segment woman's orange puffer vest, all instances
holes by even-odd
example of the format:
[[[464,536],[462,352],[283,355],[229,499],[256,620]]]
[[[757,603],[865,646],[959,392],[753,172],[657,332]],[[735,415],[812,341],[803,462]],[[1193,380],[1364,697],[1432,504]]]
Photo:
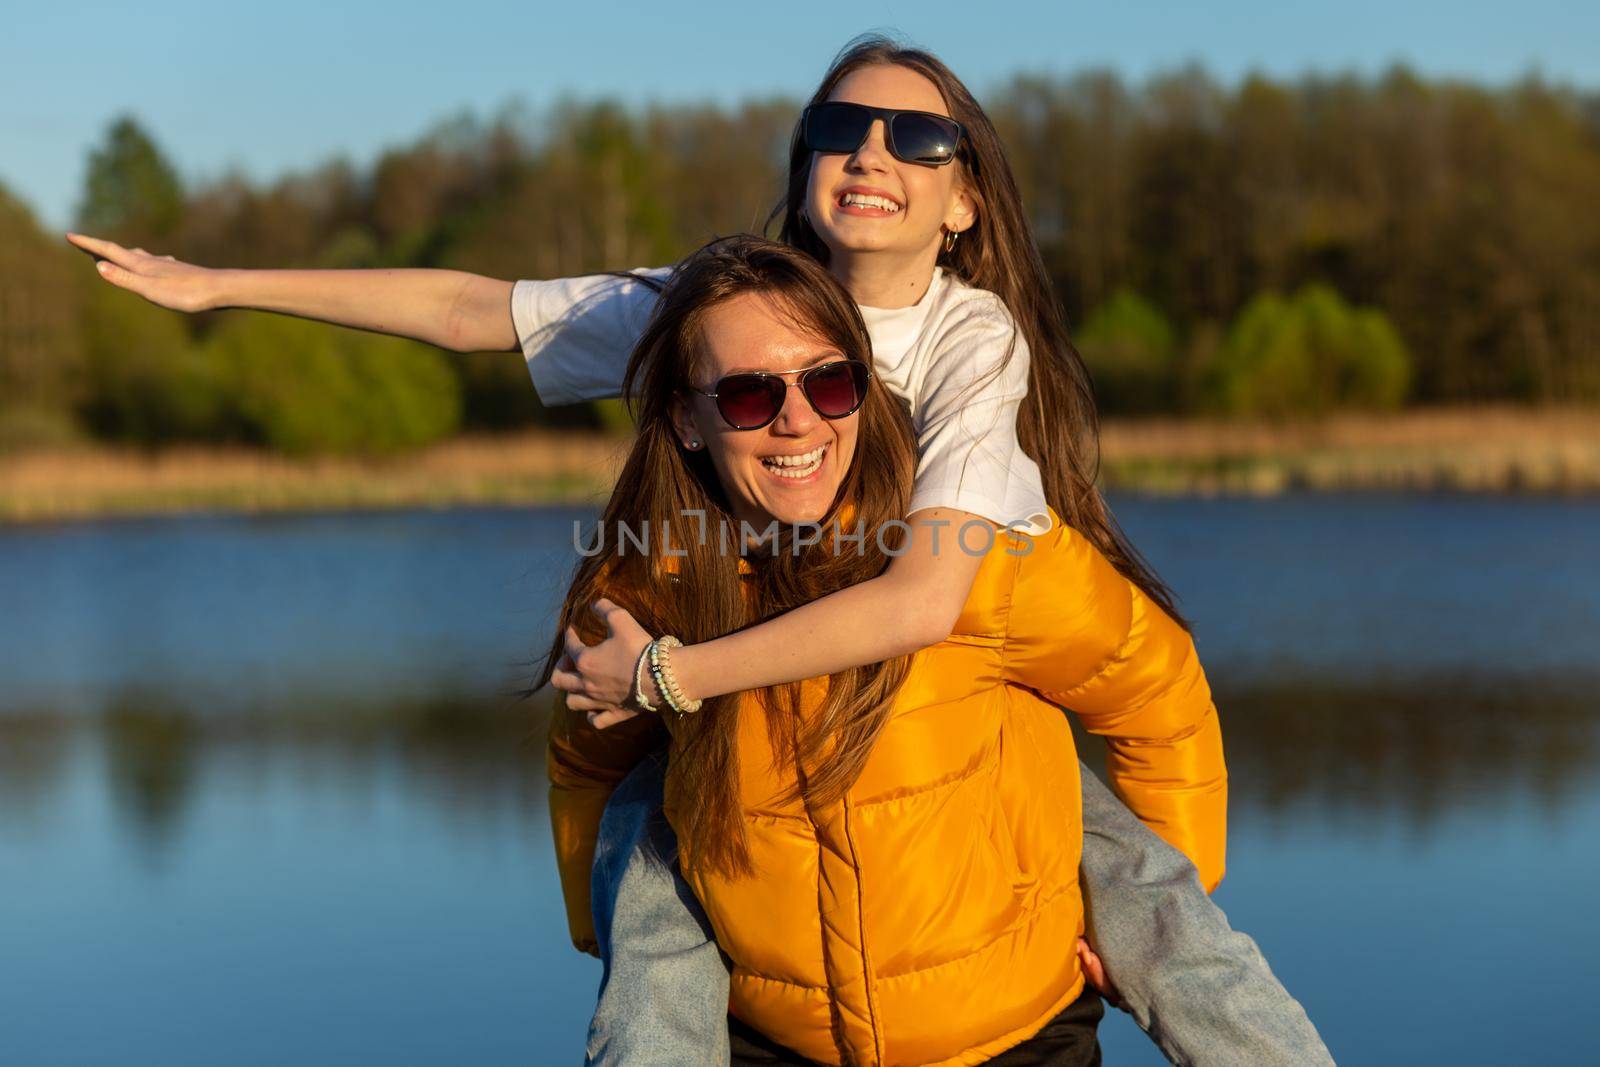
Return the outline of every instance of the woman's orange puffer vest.
[[[1040,537],[999,534],[951,637],[919,653],[861,775],[841,801],[821,806],[779,801],[790,781],[775,771],[762,708],[747,696],[741,709],[739,761],[754,877],[730,881],[681,856],[683,872],[708,914],[720,946],[733,963],[730,1010],[770,1038],[824,1064],[977,1064],[1032,1036],[1083,989],[1074,944],[1085,926],[1078,877],[1082,830],[1078,760],[1063,706],[1108,743],[1111,784],[1140,819],[1193,860],[1208,891],[1223,877],[1226,780],[1218,718],[1190,637],[1057,516],[1053,531]],[[551,812],[573,940],[593,951],[588,882],[600,814],[613,787],[661,736],[651,716],[598,732],[565,707],[558,707],[550,735]]]

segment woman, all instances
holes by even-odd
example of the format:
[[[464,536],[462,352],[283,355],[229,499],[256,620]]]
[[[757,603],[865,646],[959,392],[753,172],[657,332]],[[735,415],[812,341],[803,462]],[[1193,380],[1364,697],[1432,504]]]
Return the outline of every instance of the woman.
[[[919,654],[743,696],[713,698],[693,713],[637,717],[598,732],[580,712],[561,707],[551,727],[552,816],[574,940],[592,943],[588,880],[601,812],[613,786],[663,740],[669,744],[666,805],[685,875],[733,966],[731,1008],[775,1062],[875,1063],[996,1062],[1096,1062],[1099,1003],[1066,945],[1082,932],[1078,766],[1069,726],[1052,700],[1070,707],[1112,746],[1111,775],[1134,811],[1182,845],[1209,888],[1221,876],[1226,782],[1215,710],[1187,634],[1076,531],[1060,523],[1046,536],[990,535],[954,635]],[[563,623],[592,631],[588,603],[607,595],[656,632],[702,641],[802,604],[886,567],[896,546],[873,533],[903,515],[915,443],[900,407],[863,373],[841,374],[840,365],[868,363],[868,339],[856,309],[813,259],[781,246],[746,237],[706,248],[675,273],[628,369],[639,385],[639,436],[603,516],[599,551],[583,560],[563,608]],[[790,381],[775,419],[756,432],[717,432],[716,394],[753,371]],[[766,527],[769,520],[866,528],[862,542],[790,537],[777,552],[721,553],[720,525]],[[838,460],[804,480],[773,473],[763,458],[823,448]],[[642,554],[611,529],[658,530],[677,521],[685,533]],[[713,535],[700,539],[680,515],[704,511]],[[839,400],[844,381],[860,382],[854,405]]]

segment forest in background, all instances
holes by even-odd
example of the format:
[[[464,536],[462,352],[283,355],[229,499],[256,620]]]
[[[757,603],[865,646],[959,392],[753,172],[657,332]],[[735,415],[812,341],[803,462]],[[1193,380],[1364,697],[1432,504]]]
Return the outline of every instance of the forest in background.
[[[1106,71],[1059,78],[1020,77],[985,101],[1002,132],[1048,266],[1107,413],[1302,420],[1341,412],[1498,403],[1557,406],[1600,402],[1600,94],[1530,79],[1503,88],[1423,78],[1399,67],[1377,78],[1308,76],[1288,83],[1255,76],[1228,87],[1194,67],[1134,86]],[[212,267],[450,267],[504,278],[549,277],[670,262],[714,235],[761,228],[773,203],[798,101],[629,109],[605,101],[450,120],[361,168],[341,159],[263,183],[236,174],[188,183],[135,116],[116,119],[91,154],[76,225],[82,231]],[[617,423],[617,409],[542,410],[515,354],[456,355],[411,342],[255,313],[171,314],[103,283],[84,259],[0,186],[0,449],[12,451],[89,440],[145,446],[204,443],[259,446],[287,454],[396,452],[467,431]]]

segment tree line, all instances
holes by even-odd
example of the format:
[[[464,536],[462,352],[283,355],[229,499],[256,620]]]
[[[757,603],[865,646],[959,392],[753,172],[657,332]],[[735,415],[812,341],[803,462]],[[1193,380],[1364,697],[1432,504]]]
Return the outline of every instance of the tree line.
[[[1017,79],[985,101],[1005,140],[1038,239],[1106,412],[1305,417],[1340,409],[1505,401],[1536,403],[1600,402],[1600,96],[1530,78],[1505,88],[1422,78],[1400,67],[1378,77],[1249,78],[1228,87],[1195,67],[1132,86],[1111,72]],[[513,106],[490,118],[455,117],[362,168],[342,159],[263,183],[236,174],[188,184],[135,117],[116,119],[90,156],[76,224],[84,231],[206,265],[237,267],[451,267],[505,278],[548,277],[670,262],[714,235],[761,228],[775,199],[798,101],[776,100],[629,110],[611,102],[571,103],[536,115]],[[543,411],[514,354],[457,356],[412,343],[247,312],[178,316],[111,288],[0,186],[0,448],[85,436],[152,445],[181,440],[249,442],[288,452],[396,450],[458,431],[606,421],[614,410]]]

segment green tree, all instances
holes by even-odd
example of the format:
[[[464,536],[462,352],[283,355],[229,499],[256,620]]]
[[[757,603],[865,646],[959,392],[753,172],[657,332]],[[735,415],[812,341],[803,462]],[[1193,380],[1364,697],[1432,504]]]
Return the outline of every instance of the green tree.
[[[1413,377],[1411,360],[1404,343],[1386,316],[1377,309],[1366,308],[1353,311],[1348,326],[1348,343],[1342,364],[1339,388],[1342,401],[1346,406],[1376,410],[1393,410],[1399,408],[1407,396]]]
[[[101,145],[90,152],[82,202],[77,213],[80,229],[128,244],[142,244],[167,240],[177,231],[183,216],[184,191],[177,173],[151,137],[128,115],[113,121]]]
[[[1316,410],[1315,371],[1302,319],[1282,297],[1270,292],[1257,295],[1243,309],[1227,335],[1207,375],[1207,405],[1228,415],[1284,417]]]
[[[449,435],[459,427],[461,408],[460,386],[443,352],[428,346],[392,337],[335,328],[279,316],[241,315],[226,320],[208,339],[207,350],[229,410],[250,439],[285,453],[390,453],[424,445]]]
[[[0,449],[61,442],[77,435],[71,412],[81,398],[86,384],[79,306],[81,266],[69,249],[41,233],[28,209],[0,185]]]
[[[91,384],[84,408],[87,423],[101,436],[151,447],[180,440],[213,440],[229,436],[230,426],[221,380],[207,354],[192,342],[182,314],[155,308],[133,295],[96,281],[84,303],[84,339]]]
[[[1231,415],[1281,418],[1299,415],[1319,415],[1337,408],[1393,409],[1403,402],[1411,377],[1410,361],[1403,343],[1386,318],[1374,309],[1352,308],[1330,286],[1315,284],[1303,287],[1287,300],[1271,292],[1260,294],[1246,305],[1215,355],[1206,377],[1208,406]]]
[[[1114,413],[1148,413],[1173,410],[1179,391],[1176,335],[1160,309],[1131,290],[1123,287],[1091,315],[1075,340],[1092,374],[1098,399],[1106,411]]]

